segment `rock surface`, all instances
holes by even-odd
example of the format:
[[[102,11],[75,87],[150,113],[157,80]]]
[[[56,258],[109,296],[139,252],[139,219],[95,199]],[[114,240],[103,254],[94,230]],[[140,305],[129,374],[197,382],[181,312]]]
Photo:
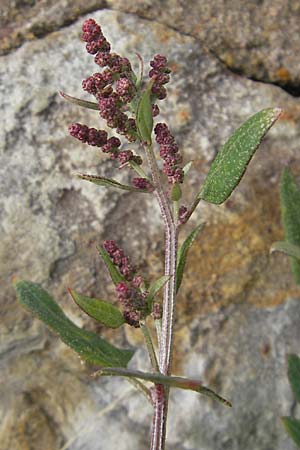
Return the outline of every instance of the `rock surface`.
[[[96,328],[67,298],[66,290],[69,286],[87,294],[113,298],[113,289],[95,250],[95,243],[114,237],[126,248],[143,273],[153,279],[162,272],[163,241],[158,210],[150,196],[121,194],[105,190],[76,179],[73,175],[78,171],[116,177],[115,165],[94,149],[84,147],[67,136],[67,125],[76,121],[98,126],[97,113],[79,109],[62,101],[56,93],[60,89],[82,98],[81,80],[97,70],[79,40],[82,17],[72,25],[62,27],[95,6],[88,2],[68,22],[70,2],[65,2],[64,20],[53,19],[54,26],[40,35],[40,39],[28,42],[0,58],[2,125],[0,130],[1,160],[1,209],[0,272],[3,279],[1,294],[1,375],[0,440],[3,450],[47,449],[98,450],[106,448],[147,449],[151,408],[121,380],[92,382],[89,377],[90,369],[82,366],[76,356],[17,304],[10,282],[13,275],[42,283],[60,302],[72,319],[90,329]],[[204,178],[210,163],[222,143],[239,124],[254,112],[271,105],[284,107],[285,114],[263,143],[236,192],[226,204],[220,207],[200,204],[192,223],[205,220],[206,228],[190,252],[189,265],[178,300],[174,373],[201,377],[207,383],[234,401],[234,409],[229,411],[194,395],[173,391],[169,429],[169,447],[174,449],[201,450],[223,449],[292,450],[292,445],[281,428],[279,416],[290,412],[292,399],[286,378],[285,358],[290,351],[298,352],[300,301],[286,299],[300,295],[293,283],[287,259],[279,255],[269,255],[270,243],[282,237],[278,195],[279,178],[284,165],[289,165],[299,174],[300,102],[279,87],[252,81],[230,72],[184,27],[188,22],[184,15],[193,13],[170,3],[175,23],[182,23],[181,33],[165,25],[138,17],[153,12],[137,2],[132,14],[104,10],[93,13],[116,51],[135,59],[134,52],[138,51],[147,61],[157,52],[168,55],[173,71],[167,102],[161,103],[162,119],[168,120],[186,159],[195,161],[184,195],[186,202],[191,201]],[[141,342],[138,333],[127,329],[113,334],[98,327],[98,331],[121,346],[129,342],[135,347]],[[17,20],[8,7],[7,21],[22,22],[28,13],[35,20],[34,8],[47,19],[51,3],[28,2],[28,9]],[[145,369],[145,354],[138,352],[135,363]],[[124,170],[116,175],[126,183],[131,175]],[[274,47],[287,56],[283,42]],[[213,40],[208,31],[201,29],[202,36]],[[222,8],[215,1],[215,11],[222,14]],[[271,63],[265,60],[271,74],[274,68]],[[271,57],[278,63],[279,53]]]
[[[2,0],[2,16],[0,38],[0,54],[6,53],[22,44],[24,41],[39,38],[75,21],[80,15],[102,8],[109,8],[131,13],[167,25],[180,32],[198,39],[221,61],[232,70],[254,79],[277,84],[293,94],[300,96],[300,3],[296,0],[288,1],[280,0],[252,0],[245,2],[216,0],[209,2],[204,1],[156,0],[137,0],[133,1],[111,0],[87,0],[83,3],[79,0],[23,0],[21,12],[19,4],[6,0]]]

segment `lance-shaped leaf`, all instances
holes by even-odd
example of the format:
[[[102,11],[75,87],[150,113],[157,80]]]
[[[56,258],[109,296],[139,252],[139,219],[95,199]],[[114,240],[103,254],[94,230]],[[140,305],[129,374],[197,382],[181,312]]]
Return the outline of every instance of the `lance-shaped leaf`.
[[[112,328],[117,328],[124,324],[125,322],[124,318],[120,310],[110,303],[106,301],[99,299],[95,298],[91,298],[77,293],[73,290],[69,289],[69,292],[73,299],[76,303],[83,311],[96,320],[106,326]]]
[[[179,289],[182,281],[184,271],[188,252],[190,248],[200,232],[204,225],[205,224],[201,223],[191,232],[180,247],[178,251],[177,259],[176,280],[176,291],[177,293]]]
[[[288,376],[291,387],[296,400],[296,401],[300,403],[300,359],[297,355],[293,354],[290,354],[288,358]]]
[[[151,100],[151,91],[153,83],[154,82],[150,82],[148,86],[142,96],[140,100],[138,105],[136,117],[137,125],[138,132],[142,141],[145,141],[149,145],[151,145],[151,137],[153,126],[153,120]]]
[[[78,353],[80,357],[90,363],[106,367],[115,366],[126,367],[133,355],[133,351],[119,349],[98,336],[94,333],[80,328],[76,325],[65,315],[63,311],[50,295],[37,284],[23,280],[14,282],[18,298],[21,304],[28,310],[34,314],[48,326],[53,331],[58,334],[62,341]]]
[[[129,191],[131,191],[143,193],[149,193],[150,191],[148,190],[140,189],[133,186],[127,185],[122,184],[115,180],[99,176],[84,174],[78,174],[77,176],[81,179],[86,180],[95,184],[102,186]]]
[[[121,282],[126,281],[125,277],[120,273],[117,267],[112,261],[110,257],[106,251],[102,246],[98,246],[100,247],[97,247],[100,254],[105,264],[109,271],[112,280],[115,285],[116,285]]]
[[[60,95],[65,99],[68,101],[77,105],[88,109],[99,110],[98,104],[97,103],[84,100],[73,97],[67,94],[62,91],[59,91]]]
[[[280,252],[297,259],[300,261],[300,246],[293,244],[290,243],[286,241],[278,241],[274,243],[273,243],[270,249],[270,253],[272,253],[276,251]]]
[[[150,287],[149,292],[147,297],[147,301],[149,305],[152,303],[155,297],[160,290],[167,282],[170,278],[170,276],[164,275],[155,281]]]
[[[288,169],[285,169],[282,174],[281,181],[280,197],[282,221],[285,235],[285,240],[289,243],[295,245],[300,246],[300,189],[297,185],[291,173]],[[300,284],[300,261],[292,256],[291,261],[291,267],[293,274],[295,283]]]
[[[187,174],[191,168],[193,163],[193,161],[189,161],[183,168],[184,175],[188,175]]]
[[[210,168],[207,176],[197,198],[201,198],[210,203],[219,204],[223,203],[231,194],[240,181],[251,159],[266,133],[282,113],[280,108],[267,108],[252,116],[241,126],[233,134],[219,151]]]
[[[281,419],[286,430],[288,434],[294,441],[298,448],[300,448],[300,420],[295,419],[291,417],[285,416],[287,417],[282,417]]]
[[[176,202],[180,200],[182,195],[182,192],[179,184],[177,183],[175,183],[172,188],[171,191],[170,197],[172,201]]]
[[[200,381],[196,380],[173,376],[166,376],[160,373],[149,373],[143,372],[136,370],[131,370],[119,368],[102,368],[93,375],[95,376],[121,376],[129,378],[135,378],[144,380],[152,382],[156,384],[160,384],[171,387],[178,388],[186,390],[191,390],[204,395],[212,398],[220,402],[224,405],[231,407],[232,405],[230,402],[219,395],[209,388],[203,386]]]

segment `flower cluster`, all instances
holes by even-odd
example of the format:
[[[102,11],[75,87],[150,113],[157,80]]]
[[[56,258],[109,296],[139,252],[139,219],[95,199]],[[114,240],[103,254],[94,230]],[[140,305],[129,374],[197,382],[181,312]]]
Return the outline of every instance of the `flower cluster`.
[[[151,90],[157,99],[161,100],[166,98],[167,93],[165,88],[163,85],[169,82],[170,78],[169,74],[171,71],[167,66],[167,58],[164,56],[158,54],[154,56],[154,59],[149,63],[152,68],[149,72],[149,76],[153,81],[152,89]]]
[[[110,46],[103,34],[100,26],[92,19],[84,21],[82,39],[87,42],[86,47],[87,51],[95,56],[95,63],[101,67],[106,69],[100,73],[96,73],[84,80],[82,84],[84,90],[95,96],[98,102],[100,116],[107,121],[107,125],[112,128],[116,128],[117,133],[124,135],[131,142],[136,140],[136,126],[134,118],[129,118],[125,112],[128,108],[128,105],[133,99],[137,93],[136,87],[133,81],[134,75],[129,60],[118,55],[118,54],[110,52]]]
[[[146,300],[147,292],[143,291],[140,289],[144,281],[142,277],[136,275],[136,270],[130,264],[129,258],[125,255],[123,250],[112,240],[107,240],[102,244],[113,262],[118,268],[120,272],[124,277],[126,281],[119,282],[116,286],[116,291],[118,299],[123,308],[123,315],[126,322],[136,328],[140,326],[139,324],[140,320],[144,319],[148,313],[148,308]]]
[[[163,172],[167,175],[169,183],[182,183],[184,178],[184,171],[180,165],[182,161],[182,157],[179,153],[179,150],[174,138],[171,134],[168,127],[165,123],[158,123],[155,127],[154,131],[156,136],[156,141],[160,146],[160,155],[164,161]]]
[[[133,178],[132,181],[133,186],[139,189],[146,190],[150,192],[151,192],[154,190],[154,186],[152,184],[148,179],[144,178],[136,177],[137,178]]]
[[[86,48],[89,54],[95,54],[100,51],[105,52],[110,52],[110,45],[105,38],[102,33],[101,27],[92,19],[87,19],[84,23],[82,27],[83,35],[82,33],[82,38],[86,43],[87,41]]]
[[[110,154],[111,159],[118,159],[121,168],[130,161],[134,161],[138,165],[142,164],[142,160],[140,156],[136,155],[130,150],[119,151],[118,149],[121,145],[121,141],[116,137],[112,137],[108,139],[107,131],[103,130],[97,130],[94,128],[89,128],[88,126],[76,123],[69,126],[69,132],[72,136],[76,138],[82,142],[87,144],[93,146],[101,147],[103,152]]]

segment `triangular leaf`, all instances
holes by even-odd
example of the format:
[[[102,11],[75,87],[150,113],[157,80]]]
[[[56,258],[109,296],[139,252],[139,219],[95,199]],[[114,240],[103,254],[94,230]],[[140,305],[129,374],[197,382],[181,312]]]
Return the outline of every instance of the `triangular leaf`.
[[[86,180],[98,185],[118,189],[143,193],[149,193],[150,191],[148,190],[140,189],[133,186],[127,185],[122,184],[115,180],[99,176],[84,174],[78,174],[78,177],[84,180]]]
[[[164,275],[158,279],[150,286],[149,293],[147,297],[147,301],[149,305],[151,304],[157,294],[160,290],[167,282],[170,278],[170,276]]]
[[[278,241],[274,243],[273,243],[270,249],[270,253],[272,253],[276,251],[280,252],[292,257],[297,258],[300,262],[300,246],[293,244],[290,243],[286,241]]]
[[[58,334],[62,341],[78,353],[80,357],[90,363],[106,367],[115,366],[126,367],[133,355],[133,351],[129,350],[122,350],[112,345],[94,333],[80,328],[76,325],[65,315],[63,311],[47,292],[38,285],[34,283],[26,281],[17,281],[15,284],[17,295],[20,302],[24,307],[34,314],[48,326],[53,331]]]
[[[117,267],[112,261],[106,250],[101,246],[97,248],[105,264],[109,271],[112,280],[115,285],[116,285],[121,282],[125,281],[126,283],[126,278],[120,273]]]
[[[73,97],[67,94],[62,91],[59,91],[60,95],[65,99],[68,101],[77,105],[88,109],[99,110],[99,107],[97,103],[84,100]]]
[[[285,239],[288,243],[300,246],[300,189],[297,185],[291,173],[287,168],[283,172],[281,179],[281,186],[280,193],[281,209],[282,221],[285,235]],[[291,266],[295,283],[300,284],[300,263],[296,258],[291,258]]]
[[[201,223],[190,233],[181,246],[178,251],[177,259],[176,280],[176,291],[177,293],[179,289],[181,284],[185,266],[186,261],[188,252],[193,243],[204,225],[205,224]]]
[[[142,372],[137,370],[133,370],[118,368],[103,368],[96,372],[93,376],[121,376],[129,378],[134,378],[141,379],[152,382],[156,384],[162,384],[166,386],[187,390],[191,390],[204,395],[212,398],[220,402],[224,405],[230,407],[233,405],[230,402],[219,395],[209,388],[203,386],[201,382],[197,380],[190,379],[174,376],[166,376],[160,373],[152,373]]]
[[[290,354],[288,358],[288,376],[291,387],[295,397],[296,401],[300,403],[300,359],[297,355],[293,354]]]
[[[282,417],[281,419],[286,430],[289,435],[294,441],[298,448],[300,448],[300,420],[295,419],[291,417],[285,416],[287,417]]]
[[[120,310],[110,303],[96,298],[91,298],[77,293],[73,290],[69,289],[69,292],[73,299],[80,308],[90,316],[99,322],[108,327],[113,328],[117,328],[124,324],[125,322],[124,318]]]
[[[136,115],[137,121],[137,127],[140,138],[144,141],[149,145],[151,144],[151,137],[153,126],[153,116],[152,112],[151,95],[152,83],[151,81],[142,96],[139,102]]]
[[[227,141],[218,153],[209,170],[208,174],[200,191],[197,197],[211,203],[218,204],[223,203],[231,194],[240,181],[251,159],[262,140],[265,135],[281,114],[281,109],[277,108],[267,108],[252,116],[240,127],[235,132]]]

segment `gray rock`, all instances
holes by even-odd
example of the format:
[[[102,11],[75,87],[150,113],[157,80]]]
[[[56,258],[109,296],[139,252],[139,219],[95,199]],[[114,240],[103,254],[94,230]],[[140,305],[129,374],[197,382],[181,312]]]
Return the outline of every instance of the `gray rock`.
[[[66,290],[68,286],[90,295],[113,299],[113,290],[95,249],[95,243],[107,238],[116,238],[152,280],[162,273],[163,238],[158,209],[151,197],[114,193],[78,180],[73,176],[77,171],[116,177],[126,183],[132,175],[126,171],[116,171],[114,163],[94,149],[85,147],[67,135],[67,124],[78,121],[101,128],[97,113],[80,109],[64,102],[56,95],[59,88],[72,95],[83,97],[80,86],[81,80],[95,71],[95,67],[79,40],[82,20],[40,39],[28,42],[16,51],[1,57],[0,84],[2,123],[0,130],[1,213],[0,270],[4,280],[1,293],[1,416],[0,439],[4,450],[32,448],[59,449],[79,432],[70,449],[114,448],[117,441],[120,449],[147,449],[151,411],[143,398],[131,395],[126,401],[120,400],[128,384],[117,379],[92,382],[89,377],[91,369],[81,366],[78,358],[17,304],[10,280],[13,275],[39,282],[52,293],[76,323],[98,331],[118,345],[140,345],[138,331],[125,329],[114,335],[96,326],[67,299]],[[116,51],[129,56],[136,63],[134,52],[138,51],[147,61],[157,52],[168,55],[173,71],[168,100],[161,105],[162,120],[168,120],[186,159],[194,159],[194,164],[184,196],[185,202],[191,201],[204,178],[210,163],[222,143],[241,122],[260,109],[272,105],[281,105],[287,112],[264,142],[237,191],[226,205],[219,208],[202,204],[192,222],[206,219],[207,225],[200,244],[196,243],[190,255],[190,264],[179,296],[176,329],[176,350],[174,371],[179,374],[199,375],[233,399],[239,409],[233,413],[192,394],[174,393],[169,424],[169,448],[204,449],[233,448],[247,448],[246,431],[251,419],[251,447],[258,450],[290,448],[288,441],[275,418],[287,412],[291,401],[286,379],[284,359],[289,350],[298,348],[299,338],[297,327],[299,311],[296,301],[284,304],[288,297],[299,295],[299,290],[293,287],[287,259],[279,255],[268,256],[269,245],[281,236],[278,197],[278,180],[284,163],[299,169],[299,103],[278,87],[251,81],[226,71],[218,59],[205,51],[200,41],[152,21],[142,20],[136,16],[104,10],[94,14]],[[270,347],[274,352],[265,360],[252,349],[260,347],[259,325],[270,332]],[[270,386],[257,387],[266,374],[270,379]],[[137,364],[144,370],[145,355],[137,355]],[[274,346],[280,329],[285,337]],[[285,314],[291,319],[290,333],[286,324]],[[229,356],[225,361],[223,342]]]
[[[295,96],[300,96],[300,61],[300,6],[297,0],[287,2],[283,0],[253,0],[245,2],[234,0],[229,3],[221,0],[205,1],[187,1],[169,0],[162,2],[158,0],[149,1],[139,0],[132,1],[112,0],[103,3],[95,0],[66,0],[58,2],[54,0],[32,2],[28,1],[22,2],[22,9],[13,2],[3,1],[3,8],[0,40],[0,54],[19,46],[25,41],[41,37],[75,21],[80,15],[105,7],[120,11],[133,13],[139,16],[167,25],[173,29],[196,38],[230,69],[250,78],[280,85]]]

